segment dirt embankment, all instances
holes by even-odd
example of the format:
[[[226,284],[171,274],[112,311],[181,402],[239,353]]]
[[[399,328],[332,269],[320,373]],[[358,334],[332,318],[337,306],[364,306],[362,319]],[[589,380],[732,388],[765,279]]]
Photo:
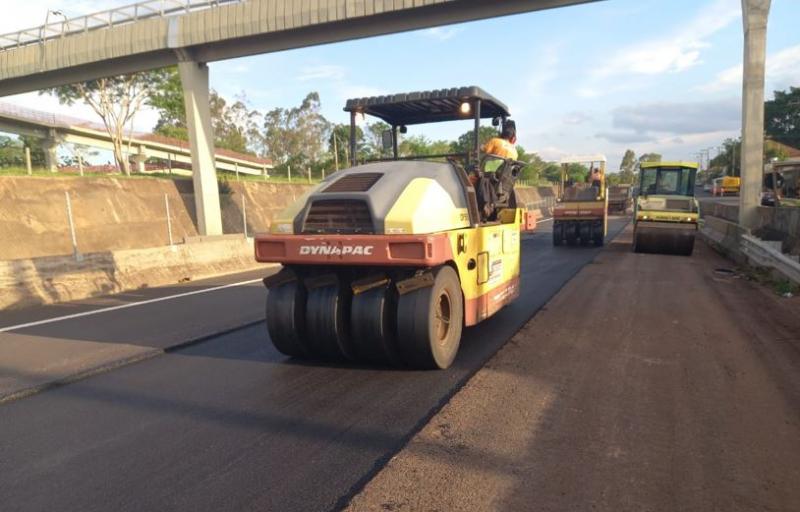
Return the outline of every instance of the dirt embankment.
[[[70,195],[78,248],[81,253],[91,253],[166,246],[169,240],[165,196],[169,203],[173,237],[176,242],[197,235],[191,180],[46,177],[1,177],[0,185],[0,260],[6,260],[70,254],[72,250],[66,206],[66,191]],[[249,233],[268,230],[272,217],[306,190],[309,186],[235,181],[221,187],[220,199],[225,233],[243,233],[242,200],[244,196]]]
[[[390,510],[407,512],[441,510],[500,511],[709,511],[800,511],[800,298],[782,299],[766,288],[715,270],[731,265],[700,242],[693,257],[635,254],[630,251],[630,228],[562,289],[377,475],[349,504],[348,511]]]

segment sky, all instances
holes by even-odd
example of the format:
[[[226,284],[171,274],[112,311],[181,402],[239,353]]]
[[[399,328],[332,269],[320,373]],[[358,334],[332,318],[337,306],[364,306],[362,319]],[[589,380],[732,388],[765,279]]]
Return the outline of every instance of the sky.
[[[212,63],[210,85],[225,97],[244,96],[251,107],[264,111],[298,105],[309,91],[320,92],[323,114],[332,122],[349,122],[342,108],[347,98],[478,84],[510,107],[523,148],[551,160],[567,154],[605,153],[609,158],[609,169],[616,170],[625,151],[661,153],[665,158],[695,160],[698,150],[717,146],[726,138],[740,135],[742,32],[740,0],[607,0],[570,7]],[[766,93],[800,85],[800,0],[772,0],[768,32]],[[42,24],[48,8],[61,10],[70,17],[131,3],[113,0],[28,0],[15,6],[15,15],[0,18],[0,34]],[[27,107],[93,119],[91,111],[82,106],[64,107],[52,98],[31,93],[2,99]],[[470,129],[466,121],[409,129],[434,139],[453,138]],[[151,129],[157,117],[154,112],[145,112],[136,118],[136,130]]]

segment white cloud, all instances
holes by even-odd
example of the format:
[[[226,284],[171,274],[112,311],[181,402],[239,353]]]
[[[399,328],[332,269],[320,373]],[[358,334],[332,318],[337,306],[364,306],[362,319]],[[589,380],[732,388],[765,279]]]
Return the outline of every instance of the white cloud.
[[[642,132],[607,131],[609,132],[600,132],[595,135],[598,138],[604,139],[610,142],[619,143],[636,143],[651,142],[657,139],[648,133]]]
[[[672,36],[643,42],[620,50],[611,60],[609,64],[598,71],[599,77],[630,73],[649,75],[680,72],[701,63],[701,50],[709,46],[706,39],[741,17],[741,8],[738,0],[717,0],[699,11],[695,17],[674,28]]]
[[[344,79],[346,74],[346,70],[343,66],[323,64],[325,65],[308,66],[301,69],[301,73],[297,77],[298,80],[303,82],[308,81],[325,80],[340,81]]]
[[[302,82],[307,82],[321,80],[327,81],[328,85],[332,87],[339,101],[343,101],[350,98],[375,96],[387,93],[378,88],[363,84],[352,84],[348,79],[349,73],[349,69],[343,66],[337,65],[323,64],[302,68],[300,75],[295,78]]]
[[[423,32],[426,36],[436,39],[440,41],[446,41],[451,39],[463,30],[458,27],[454,27],[435,27],[428,29]]]
[[[592,120],[592,116],[586,112],[578,111],[573,111],[566,114],[563,119],[563,123],[569,125],[580,125]]]
[[[768,56],[766,62],[766,74],[767,90],[774,89],[782,90],[800,83],[800,45],[788,47]],[[741,88],[743,73],[743,64],[738,64],[722,71],[710,82],[701,86],[697,89],[704,92],[716,92]]]
[[[639,134],[660,133],[679,135],[706,133],[722,130],[736,129],[740,126],[741,118],[741,103],[736,97],[714,101],[684,102],[659,102],[617,107],[612,112],[612,125],[617,130],[625,130]]]
[[[701,63],[703,51],[710,46],[709,38],[741,17],[741,9],[739,0],[715,0],[710,4],[699,10],[694,17],[664,32],[672,35],[642,41],[616,51],[603,65],[592,72],[588,80],[575,89],[575,94],[582,98],[591,99],[612,93],[616,93],[643,87],[647,85],[647,78],[668,73],[681,73]]]

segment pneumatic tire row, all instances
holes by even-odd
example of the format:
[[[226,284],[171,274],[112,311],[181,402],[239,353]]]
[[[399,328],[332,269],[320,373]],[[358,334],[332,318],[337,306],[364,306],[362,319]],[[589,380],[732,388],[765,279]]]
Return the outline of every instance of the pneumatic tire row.
[[[452,364],[459,346],[464,316],[463,298],[457,273],[449,265],[433,268],[425,285],[400,292],[396,282],[386,279],[366,289],[354,292],[350,282],[340,275],[332,274],[320,279],[293,279],[270,288],[266,305],[266,321],[270,339],[278,351],[290,357],[331,361],[348,361],[426,369],[447,368]]]

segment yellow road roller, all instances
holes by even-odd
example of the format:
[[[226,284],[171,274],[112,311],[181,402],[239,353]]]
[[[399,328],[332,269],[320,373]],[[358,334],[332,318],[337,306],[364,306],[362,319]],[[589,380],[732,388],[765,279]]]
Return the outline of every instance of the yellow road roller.
[[[603,246],[608,227],[608,197],[606,193],[605,174],[606,157],[601,154],[594,155],[565,157],[561,159],[561,172],[557,202],[553,211],[553,244],[558,247],[565,242],[571,246],[579,242],[583,245],[593,244],[599,246]],[[588,164],[588,175],[579,182],[568,174],[572,164]]]
[[[698,169],[697,162],[644,162],[640,163],[639,184],[639,193],[635,204],[634,219],[634,243],[633,248],[635,252],[686,255],[692,255],[698,225],[699,205],[694,195],[696,174]]]
[[[457,354],[463,329],[489,318],[519,295],[521,231],[531,227],[535,217],[516,205],[514,183],[524,164],[483,154],[477,138],[481,120],[489,117],[495,127],[504,125],[510,118],[506,105],[476,86],[347,100],[345,111],[350,113],[350,143],[351,167],[331,175],[276,218],[269,234],[255,236],[256,261],[283,264],[282,271],[264,280],[267,287],[266,320],[270,340],[281,353],[298,358],[341,361],[346,360],[426,369],[449,368]],[[474,127],[474,143],[467,154],[399,155],[398,140],[411,124],[468,120]],[[391,126],[383,136],[384,151],[391,156],[373,161],[358,162],[356,119],[365,115],[377,117]]]

